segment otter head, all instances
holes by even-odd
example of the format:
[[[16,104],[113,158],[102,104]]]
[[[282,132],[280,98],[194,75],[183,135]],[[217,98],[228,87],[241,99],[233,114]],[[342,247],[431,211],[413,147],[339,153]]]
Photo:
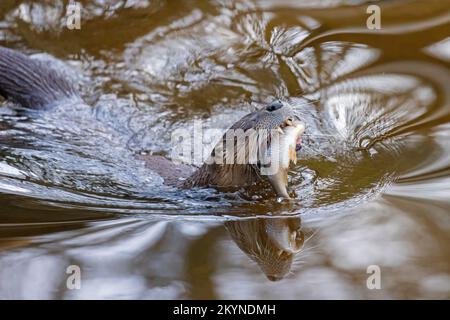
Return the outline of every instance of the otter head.
[[[304,241],[304,234],[301,228],[301,223],[300,218],[296,217],[290,218],[272,218],[231,221],[225,222],[225,226],[231,237],[236,243],[240,249],[246,253],[252,260],[256,262],[269,280],[274,281],[280,280],[286,276],[290,270],[296,254],[302,249]]]
[[[277,100],[266,106],[245,116],[235,123],[223,136],[222,140],[217,143],[210,156],[200,168],[190,177],[186,180],[185,185],[189,186],[234,187],[241,187],[255,184],[264,180],[268,181],[279,197],[290,198],[287,189],[288,185],[287,174],[289,165],[296,162],[296,153],[300,148],[301,136],[305,129],[304,123],[295,115],[293,110],[289,105]]]

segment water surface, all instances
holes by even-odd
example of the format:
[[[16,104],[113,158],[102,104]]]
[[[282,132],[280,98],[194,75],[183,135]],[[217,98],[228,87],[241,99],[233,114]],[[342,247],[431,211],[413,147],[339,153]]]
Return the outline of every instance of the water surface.
[[[21,50],[59,70],[77,84],[88,106],[29,112],[3,100],[0,109],[0,298],[42,298],[49,299],[112,298],[160,299],[179,298],[288,298],[450,298],[449,238],[450,183],[450,5],[445,1],[380,1],[382,29],[369,31],[366,26],[368,2],[360,1],[127,1],[121,0],[83,1],[82,30],[67,30],[65,17],[67,1],[5,1],[0,4],[0,45]],[[280,204],[270,193],[258,192],[221,193],[214,190],[180,190],[164,185],[162,179],[139,160],[139,154],[171,155],[171,132],[180,128],[191,128],[195,120],[201,120],[205,128],[227,128],[245,114],[277,97],[291,104],[307,125],[298,162],[288,177],[297,199],[292,205]],[[382,289],[370,290],[366,287],[367,267],[374,264],[381,268]],[[82,289],[68,290],[66,268],[71,265],[81,266]]]

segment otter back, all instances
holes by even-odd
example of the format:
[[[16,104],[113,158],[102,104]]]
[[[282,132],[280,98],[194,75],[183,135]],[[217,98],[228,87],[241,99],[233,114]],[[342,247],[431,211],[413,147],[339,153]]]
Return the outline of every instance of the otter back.
[[[55,102],[65,99],[75,97],[79,97],[77,91],[71,83],[56,72],[41,62],[30,58],[22,53],[6,48],[0,47],[0,94],[6,98],[13,100],[24,107],[33,108],[44,108]]]

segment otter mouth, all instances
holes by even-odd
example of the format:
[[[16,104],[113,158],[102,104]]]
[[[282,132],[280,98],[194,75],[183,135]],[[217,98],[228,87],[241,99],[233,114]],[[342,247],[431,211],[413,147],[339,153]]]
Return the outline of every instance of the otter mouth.
[[[276,151],[280,153],[281,158],[279,162],[280,166],[275,174],[268,176],[269,181],[279,197],[290,199],[290,197],[287,190],[288,184],[287,172],[291,164],[296,164],[297,160],[297,153],[301,148],[301,137],[305,130],[305,124],[302,122],[292,117],[288,117],[283,123],[276,128],[276,130],[280,135],[280,141],[279,146]]]
[[[285,138],[281,141],[284,145],[284,149],[288,151],[288,156],[291,161],[295,164],[297,160],[296,153],[301,150],[301,141],[302,143],[301,137],[305,130],[305,124],[302,122],[292,117],[288,117],[282,124],[278,126],[276,130]]]

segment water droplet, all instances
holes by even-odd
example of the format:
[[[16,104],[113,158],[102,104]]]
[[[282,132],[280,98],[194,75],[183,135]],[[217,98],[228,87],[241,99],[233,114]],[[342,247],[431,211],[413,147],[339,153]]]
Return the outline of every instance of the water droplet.
[[[361,149],[366,149],[370,146],[371,142],[371,139],[369,137],[365,137],[363,138],[359,141],[359,145]]]

